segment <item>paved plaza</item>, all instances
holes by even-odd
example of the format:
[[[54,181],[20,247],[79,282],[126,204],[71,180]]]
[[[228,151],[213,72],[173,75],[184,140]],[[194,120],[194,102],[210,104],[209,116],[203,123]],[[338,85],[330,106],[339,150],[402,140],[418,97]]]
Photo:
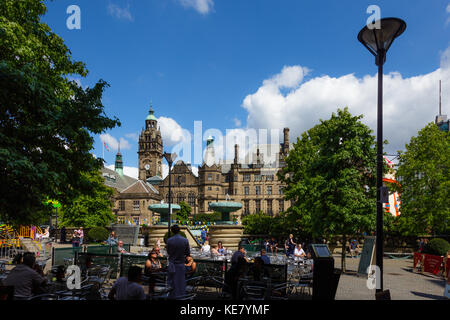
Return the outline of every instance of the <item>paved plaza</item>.
[[[384,290],[390,289],[391,300],[442,300],[446,298],[443,296],[445,284],[445,280],[440,276],[435,276],[431,274],[423,274],[412,272],[413,263],[412,259],[397,260],[388,258],[384,260]],[[360,277],[356,275],[358,269],[359,259],[353,258],[346,258],[347,272],[341,276],[336,296],[336,300],[375,300],[375,290],[369,290],[366,286],[367,277]],[[335,267],[340,268],[341,261],[340,256],[335,255]]]

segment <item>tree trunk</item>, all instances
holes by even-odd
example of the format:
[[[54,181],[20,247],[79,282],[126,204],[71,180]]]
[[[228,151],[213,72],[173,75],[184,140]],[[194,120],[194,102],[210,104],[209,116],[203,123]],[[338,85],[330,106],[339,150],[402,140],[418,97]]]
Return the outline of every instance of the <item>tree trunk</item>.
[[[345,235],[343,235],[342,238],[342,245],[341,262],[341,269],[344,274],[346,271],[346,265],[345,261],[346,255],[346,240],[347,240]]]

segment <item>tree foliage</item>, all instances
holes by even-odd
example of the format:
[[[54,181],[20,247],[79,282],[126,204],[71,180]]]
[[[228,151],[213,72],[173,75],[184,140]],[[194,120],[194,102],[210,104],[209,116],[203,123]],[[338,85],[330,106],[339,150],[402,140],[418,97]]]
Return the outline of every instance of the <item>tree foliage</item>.
[[[192,209],[190,205],[183,201],[182,201],[178,204],[180,205],[180,209],[177,213],[177,220],[188,220],[192,211]]]
[[[402,232],[409,235],[417,235],[426,233],[441,234],[450,233],[450,137],[447,133],[440,131],[435,124],[429,123],[426,127],[419,131],[417,136],[411,138],[410,143],[406,145],[406,151],[400,153],[400,158],[397,176],[401,184],[399,190],[401,199],[400,214],[400,223]]]
[[[98,134],[121,123],[116,119],[110,119],[105,114],[101,99],[107,83],[102,80],[98,81],[93,87],[84,89],[74,81],[68,79],[87,77],[88,71],[82,62],[72,60],[70,51],[59,36],[40,20],[47,10],[43,0],[2,0],[0,4],[0,196],[0,218],[5,221],[26,224],[36,222],[39,218],[35,213],[45,211],[42,201],[48,197],[59,200],[62,204],[66,204],[82,194],[88,194],[93,192],[95,185],[83,172],[91,172],[100,168],[102,164],[100,159],[95,159],[90,153],[94,140],[91,134]]]
[[[93,187],[93,192],[87,195],[81,194],[68,204],[64,205],[61,216],[62,220],[62,225],[77,227],[82,226],[86,228],[97,227],[107,227],[115,218],[112,212],[112,198],[114,191],[112,188],[106,186],[99,170],[94,172],[82,174],[90,182]]]
[[[376,147],[375,140],[370,129],[360,121],[363,116],[352,116],[346,107],[344,110],[338,109],[337,114],[333,113],[329,120],[322,120],[319,124],[302,134],[295,144],[286,159],[286,166],[279,172],[279,179],[287,184],[284,190],[285,198],[294,201],[293,206],[287,210],[289,216],[299,227],[312,234],[314,238],[328,238],[334,235],[353,235],[357,233],[374,229],[376,213]]]

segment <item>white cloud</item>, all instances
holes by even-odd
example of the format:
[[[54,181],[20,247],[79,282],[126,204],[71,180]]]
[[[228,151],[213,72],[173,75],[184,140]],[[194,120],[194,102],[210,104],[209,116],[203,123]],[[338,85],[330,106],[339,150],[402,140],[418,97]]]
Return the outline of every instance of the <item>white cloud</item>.
[[[134,19],[130,11],[129,3],[126,8],[122,8],[115,4],[110,3],[107,8],[108,14],[120,20],[124,20],[133,21]]]
[[[446,12],[450,14],[450,4],[448,4],[448,6],[446,8]],[[450,22],[450,16],[448,19],[447,17],[446,24],[447,26]]]
[[[125,175],[129,176],[133,178],[138,179],[138,168],[136,167],[131,167],[125,166],[123,167],[124,175]],[[115,170],[115,167],[113,163],[112,165],[109,165],[105,167],[108,168],[112,170]]]
[[[191,7],[193,8],[200,13],[205,15],[212,11],[213,9],[214,4],[213,0],[180,0],[181,4],[186,7]]]
[[[116,151],[117,151],[119,146],[119,142],[120,140],[120,146],[121,150],[127,150],[131,149],[131,146],[129,142],[125,139],[121,137],[118,142],[118,140],[109,134],[101,134],[100,137],[101,141],[106,143],[106,144],[111,150]]]
[[[140,141],[139,140],[139,134],[137,133],[127,133],[129,134],[125,134],[125,138],[126,137],[136,142]]]
[[[175,144],[184,142],[187,138],[186,132],[174,119],[165,117],[160,117],[158,120],[158,124],[159,124],[164,145],[166,147],[175,145]]]
[[[241,120],[237,118],[234,118],[233,121],[236,127],[240,127],[242,124]]]
[[[254,93],[247,96],[243,101],[242,106],[248,111],[247,128],[277,128],[290,127],[291,139],[319,123],[319,119],[327,120],[338,108],[349,107],[349,111],[355,115],[364,114],[363,122],[371,127],[376,135],[377,105],[377,75],[367,75],[359,79],[353,73],[336,78],[325,75],[302,82],[308,69],[300,66],[283,67],[281,73],[263,82],[262,86]],[[430,73],[404,79],[399,72],[392,72],[384,76],[384,99],[383,114],[384,138],[390,142],[385,148],[387,152],[392,153],[404,148],[409,139],[428,123],[433,121],[438,111],[438,83],[441,78],[443,84],[450,85],[450,47],[441,56],[441,68]],[[450,101],[450,90],[446,90],[443,94],[443,101]],[[450,107],[443,105],[443,109],[450,113]],[[286,92],[281,92],[282,87],[291,89]]]

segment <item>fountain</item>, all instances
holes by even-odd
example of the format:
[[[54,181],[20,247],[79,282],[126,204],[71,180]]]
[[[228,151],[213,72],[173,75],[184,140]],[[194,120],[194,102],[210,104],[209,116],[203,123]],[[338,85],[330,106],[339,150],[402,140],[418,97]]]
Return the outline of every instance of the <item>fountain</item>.
[[[242,208],[242,203],[230,201],[229,195],[227,193],[226,197],[226,201],[217,202],[213,202],[209,204],[210,209],[215,211],[221,213],[222,217],[222,221],[218,221],[215,225],[210,226],[209,230],[210,236],[210,244],[216,244],[221,240],[225,248],[233,250],[237,250],[239,243],[241,240],[244,228],[240,225],[234,224],[230,219],[230,213],[234,212]]]

